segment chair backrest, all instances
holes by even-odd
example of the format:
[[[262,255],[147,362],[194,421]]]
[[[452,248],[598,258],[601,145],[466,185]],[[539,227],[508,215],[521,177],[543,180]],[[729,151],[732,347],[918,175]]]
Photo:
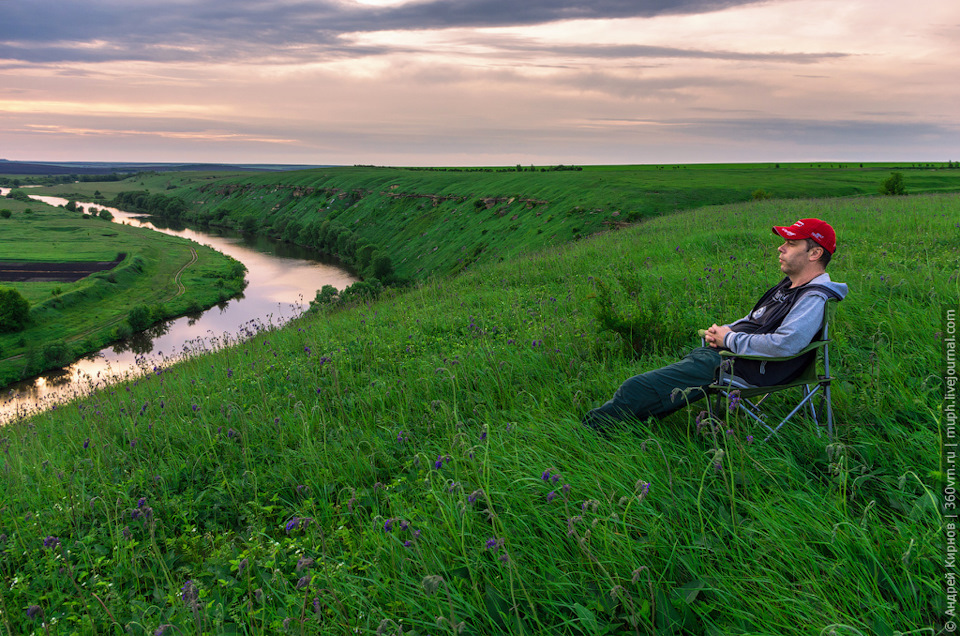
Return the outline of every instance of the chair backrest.
[[[824,378],[830,378],[829,367],[829,328],[836,314],[837,305],[839,301],[832,298],[828,298],[824,309],[824,316],[819,335],[810,344],[823,343],[819,348],[818,354],[811,357],[809,364],[807,364],[796,381],[807,383],[814,383],[819,380],[817,371],[818,359],[822,355],[824,370]]]
[[[835,318],[837,308],[839,304],[839,300],[832,298],[828,298],[825,306],[823,324],[821,331],[821,335],[820,339],[827,342],[822,349],[824,365],[824,376],[830,379],[829,360],[829,328]]]

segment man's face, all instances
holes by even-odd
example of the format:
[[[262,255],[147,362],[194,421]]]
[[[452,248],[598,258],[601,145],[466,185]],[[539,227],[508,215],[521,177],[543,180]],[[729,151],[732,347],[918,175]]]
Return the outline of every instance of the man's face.
[[[780,268],[783,273],[789,277],[799,273],[805,268],[810,261],[810,251],[805,240],[785,240],[783,244],[778,248]]]

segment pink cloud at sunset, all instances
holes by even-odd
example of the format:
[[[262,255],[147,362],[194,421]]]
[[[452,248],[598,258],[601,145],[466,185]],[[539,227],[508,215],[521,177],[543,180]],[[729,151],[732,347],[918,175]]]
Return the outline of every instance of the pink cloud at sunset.
[[[0,158],[41,161],[137,161],[410,165],[579,164],[830,160],[851,161],[960,159],[960,122],[956,113],[960,94],[960,3],[927,0],[905,3],[882,0],[773,0],[762,2],[730,0],[600,0],[596,2],[479,0],[272,2],[253,0],[119,3],[114,0],[40,0],[5,4],[0,30]]]

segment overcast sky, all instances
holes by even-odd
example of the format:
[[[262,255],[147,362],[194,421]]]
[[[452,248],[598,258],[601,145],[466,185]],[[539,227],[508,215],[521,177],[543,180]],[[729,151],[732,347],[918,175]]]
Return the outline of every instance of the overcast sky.
[[[0,0],[0,158],[31,161],[132,161],[416,165],[604,164],[781,161],[960,161],[960,2],[953,0],[181,0]]]

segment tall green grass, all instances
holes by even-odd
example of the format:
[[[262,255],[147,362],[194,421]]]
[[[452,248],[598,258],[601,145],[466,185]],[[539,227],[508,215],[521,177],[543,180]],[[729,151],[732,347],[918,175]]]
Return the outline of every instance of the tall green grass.
[[[683,213],[417,286],[352,309],[309,315],[281,329],[250,325],[255,337],[175,365],[144,362],[144,376],[99,391],[3,430],[4,486],[0,494],[0,623],[7,632],[93,633],[668,634],[928,634],[940,614],[940,505],[935,478],[939,399],[938,306],[958,303],[959,197],[943,196],[763,202]],[[835,225],[840,243],[830,274],[851,286],[834,328],[836,438],[830,442],[803,421],[766,445],[746,421],[696,423],[697,404],[659,422],[639,422],[607,439],[580,428],[579,418],[634,373],[671,361],[695,343],[696,328],[745,315],[761,291],[778,280],[775,237],[769,227],[816,215]],[[630,356],[615,333],[600,330],[595,316],[601,282],[622,314],[645,310],[645,299],[658,293],[673,332],[685,335]]]

